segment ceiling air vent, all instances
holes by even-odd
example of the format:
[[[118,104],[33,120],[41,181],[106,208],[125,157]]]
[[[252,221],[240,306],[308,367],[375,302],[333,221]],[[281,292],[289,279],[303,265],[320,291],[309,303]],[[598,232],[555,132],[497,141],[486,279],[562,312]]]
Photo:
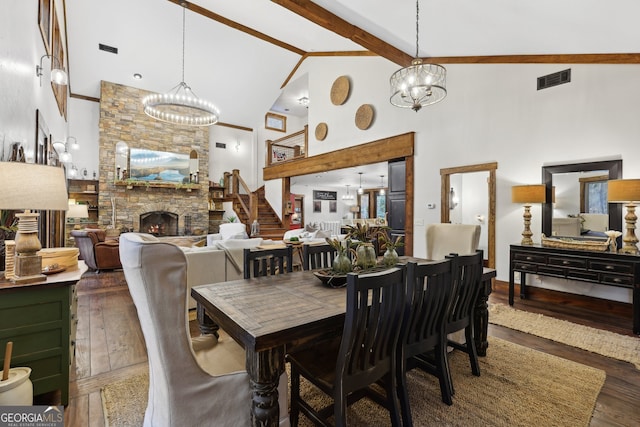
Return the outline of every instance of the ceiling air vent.
[[[116,54],[118,54],[118,48],[99,43],[99,50]]]
[[[216,142],[216,148],[219,148],[226,149],[226,144],[224,143]]]
[[[566,70],[560,71],[555,73],[540,77],[537,78],[537,90],[545,89],[551,87],[570,82],[571,80],[571,68]]]

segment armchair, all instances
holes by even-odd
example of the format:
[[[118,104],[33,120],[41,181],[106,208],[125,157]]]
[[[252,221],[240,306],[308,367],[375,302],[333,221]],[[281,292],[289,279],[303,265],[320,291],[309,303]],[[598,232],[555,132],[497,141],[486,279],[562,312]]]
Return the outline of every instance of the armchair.
[[[85,229],[83,230],[71,230],[70,234],[74,238],[76,247],[78,247],[81,257],[89,268],[96,271],[103,270],[122,269],[119,253],[119,244],[118,240],[106,240],[106,231],[101,229]]]

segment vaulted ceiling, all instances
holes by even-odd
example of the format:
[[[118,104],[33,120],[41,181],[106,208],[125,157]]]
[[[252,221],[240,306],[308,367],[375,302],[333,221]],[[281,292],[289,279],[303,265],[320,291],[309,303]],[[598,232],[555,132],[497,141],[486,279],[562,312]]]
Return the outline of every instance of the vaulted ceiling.
[[[298,63],[309,55],[376,54],[398,64],[407,64],[416,53],[416,3],[412,0],[306,0],[200,0],[184,3],[187,8],[185,24],[184,64],[182,68],[183,46],[182,3],[178,0],[65,0],[71,95],[76,97],[99,98],[100,81],[104,80],[158,92],[167,92],[184,79],[198,96],[214,102],[221,111],[221,122],[253,128],[259,124],[281,94],[281,89]],[[420,57],[437,57],[439,63],[466,62],[640,62],[640,26],[636,23],[640,12],[640,3],[633,0],[533,0],[420,0]],[[99,43],[117,48],[117,54],[99,50]],[[304,84],[299,84],[291,99],[304,95]],[[135,72],[143,75],[141,80],[134,79]]]

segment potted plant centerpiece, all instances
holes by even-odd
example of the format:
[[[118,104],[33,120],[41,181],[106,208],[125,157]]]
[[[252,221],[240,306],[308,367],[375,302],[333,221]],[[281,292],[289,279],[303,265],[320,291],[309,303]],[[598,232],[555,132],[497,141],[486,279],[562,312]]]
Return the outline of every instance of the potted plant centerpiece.
[[[328,244],[336,251],[336,255],[332,263],[332,271],[337,274],[344,274],[348,273],[352,271],[352,263],[347,254],[350,250],[351,244],[350,240],[345,241],[346,245],[343,245],[342,242],[337,239],[325,238]]]
[[[366,223],[364,224],[358,223],[354,226],[347,226],[348,229],[347,238],[353,240],[356,247],[356,265],[362,269],[365,269],[375,267],[377,263],[377,257],[375,249],[371,241],[378,235],[380,231],[372,232]]]
[[[382,242],[382,249],[386,249],[386,250],[383,256],[383,264],[388,267],[393,267],[398,263],[399,257],[396,249],[404,245],[402,241],[402,236],[398,236],[394,239],[393,239],[385,233],[380,233],[380,239]]]

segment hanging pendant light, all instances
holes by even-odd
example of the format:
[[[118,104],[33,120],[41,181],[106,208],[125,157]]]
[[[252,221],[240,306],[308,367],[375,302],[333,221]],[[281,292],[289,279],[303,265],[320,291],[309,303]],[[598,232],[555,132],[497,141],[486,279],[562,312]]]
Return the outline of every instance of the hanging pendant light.
[[[393,74],[390,79],[391,94],[390,101],[392,105],[402,108],[410,108],[417,112],[424,106],[434,104],[445,98],[447,93],[446,88],[446,69],[440,65],[425,63],[419,57],[419,2],[416,0],[416,54],[410,66],[400,69]]]
[[[363,172],[358,172],[360,176],[360,183],[359,187],[357,191],[358,194],[361,195],[365,192],[364,191],[362,187],[362,176]]]
[[[383,179],[384,177],[384,175],[380,175],[381,179],[380,189],[379,191],[379,195],[385,195],[385,191]]]
[[[183,3],[182,66],[182,81],[167,93],[161,94],[156,93],[146,96],[143,101],[144,112],[151,117],[164,122],[181,125],[196,126],[209,126],[218,122],[219,116],[219,111],[211,102],[198,98],[184,80],[185,23],[186,3]]]
[[[349,189],[350,185],[346,184],[347,192],[344,196],[343,194],[342,199],[344,200],[353,200],[354,198],[354,196],[349,193]]]

